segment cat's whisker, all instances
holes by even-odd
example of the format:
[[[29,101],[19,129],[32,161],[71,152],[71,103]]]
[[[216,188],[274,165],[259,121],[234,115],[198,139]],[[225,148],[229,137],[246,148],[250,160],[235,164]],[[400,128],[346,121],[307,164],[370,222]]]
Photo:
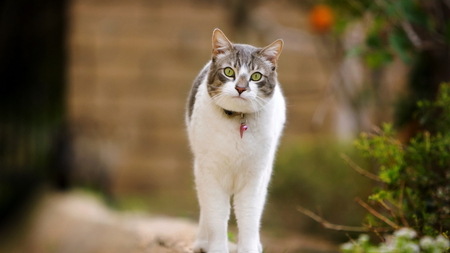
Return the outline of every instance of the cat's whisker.
[[[219,93],[218,94],[213,96],[210,102],[214,103],[214,102],[219,104],[222,100],[223,102],[223,100],[225,97],[227,95],[222,92],[221,92]]]
[[[255,97],[255,99],[253,101],[255,109],[255,110],[260,111],[263,109],[264,109],[265,105],[264,101],[259,99],[257,98],[259,97]]]
[[[265,109],[265,108],[268,104],[266,100],[263,98],[257,95],[256,97],[256,101],[262,106],[260,109],[261,110]]]
[[[260,113],[261,109],[257,107],[259,107],[261,105],[259,101],[255,99],[256,100],[251,100],[251,103],[253,108],[255,112],[254,114],[255,116],[255,120],[258,122],[260,122]]]

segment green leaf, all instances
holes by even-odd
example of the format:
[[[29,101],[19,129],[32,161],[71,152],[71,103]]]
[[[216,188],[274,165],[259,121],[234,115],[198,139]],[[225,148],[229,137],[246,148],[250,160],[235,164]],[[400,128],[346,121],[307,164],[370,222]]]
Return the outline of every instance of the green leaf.
[[[228,233],[228,240],[232,242],[236,242],[236,237],[234,233],[230,231]]]
[[[399,2],[401,10],[408,21],[414,24],[416,24],[424,26],[428,26],[428,19],[426,13],[425,13],[423,8],[420,4],[419,1],[409,0],[400,0]]]
[[[385,50],[375,50],[377,51],[373,51],[366,54],[364,60],[367,65],[371,68],[372,68],[376,69],[388,64],[388,63],[392,62],[393,58],[392,54],[389,51]]]
[[[387,25],[385,18],[376,17],[373,21],[373,22],[367,34],[365,42],[367,46],[371,49],[383,49],[386,45],[385,40],[385,36],[382,35],[384,35],[386,31]]]
[[[338,15],[335,20],[335,22],[333,26],[333,32],[338,35],[341,36],[343,35],[346,30],[346,29],[350,22],[350,17],[342,15]]]
[[[402,61],[406,64],[411,64],[412,60],[411,52],[412,46],[409,40],[403,30],[397,29],[394,32],[389,35],[389,43],[391,47],[399,56]]]
[[[367,35],[366,41],[365,41],[367,46],[371,48],[376,48],[374,49],[382,48],[383,44],[381,38],[378,33],[372,32]]]
[[[445,42],[448,43],[450,43],[450,22],[449,22],[445,24],[444,33]]]
[[[384,133],[384,135],[389,136],[394,136],[395,134],[394,129],[392,124],[388,123],[382,123],[382,129]]]

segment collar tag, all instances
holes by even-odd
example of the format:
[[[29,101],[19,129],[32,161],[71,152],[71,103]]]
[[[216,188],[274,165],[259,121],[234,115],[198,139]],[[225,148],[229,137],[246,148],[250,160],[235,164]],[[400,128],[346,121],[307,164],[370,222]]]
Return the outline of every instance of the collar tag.
[[[244,115],[245,114],[241,113],[240,118],[240,136],[242,140],[244,132],[248,129],[248,126],[246,124],[246,118],[245,120]]]
[[[241,123],[240,130],[240,135],[242,140],[244,132],[248,129],[248,127],[245,123]]]
[[[244,131],[245,132],[248,128],[248,127],[246,123],[245,114],[243,113],[236,112],[223,109],[224,113],[230,117],[239,116],[240,127],[239,132],[240,130],[240,137],[243,138]]]

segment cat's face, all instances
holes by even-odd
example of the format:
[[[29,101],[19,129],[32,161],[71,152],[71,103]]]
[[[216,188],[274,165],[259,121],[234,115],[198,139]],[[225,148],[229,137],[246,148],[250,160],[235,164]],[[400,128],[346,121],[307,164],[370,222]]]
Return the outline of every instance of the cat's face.
[[[278,40],[264,48],[258,48],[248,45],[232,44],[220,30],[216,29],[213,34],[213,51],[211,64],[208,79],[208,93],[217,105],[227,110],[245,113],[250,113],[258,111],[264,107],[271,98],[277,84],[276,65],[278,57],[281,52],[283,44],[282,40]]]

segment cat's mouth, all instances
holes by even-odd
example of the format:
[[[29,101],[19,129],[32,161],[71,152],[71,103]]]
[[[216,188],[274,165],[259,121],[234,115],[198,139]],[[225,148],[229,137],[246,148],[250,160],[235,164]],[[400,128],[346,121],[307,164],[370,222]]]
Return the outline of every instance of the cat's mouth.
[[[240,95],[237,95],[232,97],[236,99],[247,100],[247,98],[245,98]]]
[[[247,113],[252,113],[259,110],[260,109],[259,107],[260,103],[254,102],[252,97],[251,94],[246,94],[244,93],[239,95],[237,94],[233,94],[227,93],[229,94],[224,94],[224,96],[214,99],[216,104],[220,107],[230,111],[240,112]]]

